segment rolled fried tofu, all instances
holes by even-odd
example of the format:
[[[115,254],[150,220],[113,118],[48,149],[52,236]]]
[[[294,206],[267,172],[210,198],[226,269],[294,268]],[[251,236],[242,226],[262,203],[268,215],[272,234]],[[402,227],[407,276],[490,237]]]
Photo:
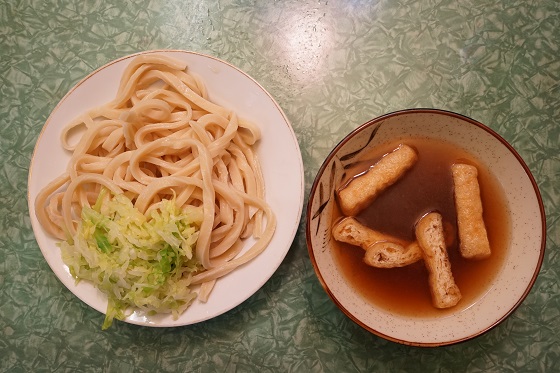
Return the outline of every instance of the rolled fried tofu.
[[[357,214],[375,200],[379,193],[394,183],[409,169],[413,166],[418,157],[416,151],[408,145],[401,144],[398,148],[384,156],[364,173],[351,179],[348,183],[338,190],[339,203],[343,213],[348,216],[352,216]]]
[[[443,229],[442,217],[439,213],[433,212],[422,217],[415,227],[415,231],[418,243],[423,252],[424,262],[429,274],[429,282],[433,305],[437,308],[448,308],[456,305],[462,297],[459,289],[455,282],[451,269],[451,265],[448,258]]]
[[[363,248],[366,252],[364,258],[364,262],[371,266],[379,268],[392,268],[405,266],[416,262],[422,258],[422,251],[416,242],[412,243],[372,229],[362,224],[353,217],[346,217],[339,221],[332,229],[333,236],[337,241],[344,242]]]
[[[361,247],[365,250],[370,246],[380,241],[389,241],[394,243],[402,248],[406,242],[399,239],[372,229],[362,224],[353,217],[345,217],[335,224],[332,230],[333,237],[338,241]]]
[[[477,177],[479,172],[475,166],[464,164],[453,164],[452,171],[454,186],[454,196],[457,215],[457,219],[460,253],[464,258],[473,259],[482,259],[490,256],[491,250],[483,217],[483,211],[479,185]]]
[[[379,241],[368,247],[363,260],[368,265],[378,268],[390,268],[403,267],[414,263],[422,259],[422,251],[417,242],[414,242],[404,247],[403,246],[392,242],[384,241]]]

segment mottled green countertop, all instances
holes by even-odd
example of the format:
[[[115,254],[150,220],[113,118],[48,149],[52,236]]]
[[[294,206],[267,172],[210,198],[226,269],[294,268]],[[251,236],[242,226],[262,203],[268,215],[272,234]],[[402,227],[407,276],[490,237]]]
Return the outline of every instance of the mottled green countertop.
[[[560,369],[560,198],[560,3],[556,0],[471,0],[445,1],[425,0],[199,1],[190,0],[118,2],[57,0],[53,1],[21,0],[0,3],[0,152],[2,159],[0,186],[0,371],[15,372],[63,371],[160,372],[176,371],[301,372],[405,371],[474,372],[549,372]],[[333,304],[315,276],[306,248],[304,215],[294,242],[281,267],[257,293],[234,309],[214,319],[196,325],[167,329],[142,327],[119,322],[106,332],[99,329],[104,316],[80,301],[61,284],[42,257],[31,228],[27,204],[27,178],[32,152],[40,131],[51,110],[76,82],[103,64],[130,53],[154,49],[183,49],[205,53],[230,62],[258,80],[276,99],[291,122],[300,145],[305,168],[306,193],[329,150],[350,130],[371,118],[403,108],[431,107],[455,111],[487,124],[511,142],[529,166],[541,190],[547,215],[547,248],[541,272],[527,299],[505,322],[474,340],[443,348],[413,348],[384,340],[358,327]]]

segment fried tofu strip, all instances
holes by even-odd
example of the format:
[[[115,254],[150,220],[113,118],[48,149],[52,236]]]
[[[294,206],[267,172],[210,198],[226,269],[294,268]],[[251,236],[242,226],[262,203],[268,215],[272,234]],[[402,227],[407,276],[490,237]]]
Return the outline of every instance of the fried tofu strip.
[[[378,268],[393,268],[406,266],[416,262],[422,259],[422,251],[417,242],[414,242],[404,247],[393,242],[385,241],[379,241],[368,247],[363,260],[368,265]]]
[[[333,237],[338,241],[361,247],[365,250],[370,246],[380,241],[390,241],[401,246],[406,242],[399,239],[372,229],[362,224],[353,217],[345,217],[335,224],[332,230]]]
[[[451,271],[451,265],[448,258],[444,235],[442,218],[439,213],[433,212],[423,216],[416,225],[415,230],[417,240],[423,252],[424,262],[429,274],[429,281],[433,305],[437,308],[448,308],[457,304],[462,296]]]
[[[339,203],[343,213],[348,216],[353,216],[357,214],[375,200],[378,194],[394,183],[410,168],[414,165],[418,157],[416,150],[402,143],[398,148],[384,156],[364,173],[351,179],[348,183],[338,190]]]
[[[483,217],[483,211],[478,180],[478,171],[475,166],[464,164],[454,164],[452,167],[452,173],[454,185],[454,196],[457,215],[457,219],[460,251],[462,256],[469,259],[482,259],[490,256],[491,250]]]
[[[364,262],[371,266],[379,268],[392,268],[405,266],[416,262],[422,258],[422,251],[416,242],[410,244],[404,240],[377,231],[365,226],[352,217],[346,217],[341,220],[333,227],[332,232],[334,239],[341,242],[345,242],[363,248],[366,252],[364,258]]]

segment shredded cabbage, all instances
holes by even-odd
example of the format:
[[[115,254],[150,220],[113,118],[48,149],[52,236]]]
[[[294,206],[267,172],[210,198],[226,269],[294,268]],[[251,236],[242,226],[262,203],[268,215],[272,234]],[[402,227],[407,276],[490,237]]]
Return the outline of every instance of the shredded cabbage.
[[[95,205],[90,208],[83,207],[76,235],[60,244],[63,261],[77,281],[84,280],[90,281],[108,297],[108,304],[102,330],[109,328],[115,318],[122,320],[127,316],[127,310],[134,308],[144,310],[150,315],[158,313],[171,313],[175,319],[193,302],[197,295],[189,286],[193,272],[203,269],[193,253],[202,219],[202,208],[192,206],[182,209],[176,206],[174,200],[163,200],[159,208],[154,210],[147,216],[135,209],[130,199],[123,195],[116,195],[109,197],[104,189],[100,194]]]

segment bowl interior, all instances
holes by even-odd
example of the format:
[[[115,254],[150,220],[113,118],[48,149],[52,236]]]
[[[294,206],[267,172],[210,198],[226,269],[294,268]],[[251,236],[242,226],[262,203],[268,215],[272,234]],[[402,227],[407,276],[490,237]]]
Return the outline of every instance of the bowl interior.
[[[492,130],[473,120],[450,112],[417,109],[393,113],[373,120],[361,126],[341,141],[329,155],[320,170],[313,185],[307,211],[307,236],[309,253],[317,275],[328,294],[344,313],[364,328],[380,336],[400,343],[424,346],[444,345],[459,342],[480,335],[499,323],[515,309],[527,295],[534,282],[542,263],[545,239],[545,225],[543,205],[537,186],[525,163],[513,148]],[[441,140],[458,146],[466,150],[488,168],[503,188],[511,219],[511,238],[502,267],[487,291],[471,307],[440,317],[410,317],[391,313],[370,303],[356,291],[340,271],[332,250],[331,228],[333,221],[334,190],[340,185],[346,166],[372,147],[412,137]]]

